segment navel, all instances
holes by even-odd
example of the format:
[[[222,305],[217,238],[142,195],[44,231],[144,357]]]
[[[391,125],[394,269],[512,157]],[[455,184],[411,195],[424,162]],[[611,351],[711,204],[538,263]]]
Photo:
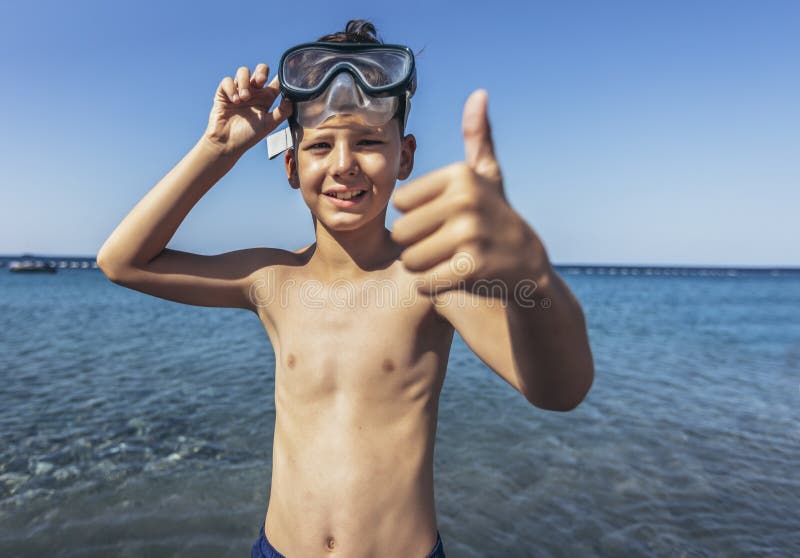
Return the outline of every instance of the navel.
[[[326,545],[328,550],[334,550],[335,548],[335,539],[331,536],[329,537],[328,537],[326,541]]]
[[[289,353],[287,359],[287,364],[288,368],[293,369],[295,365],[296,360],[294,355],[291,353]]]
[[[395,370],[395,365],[391,359],[387,358],[388,359],[384,359],[382,366],[383,370],[387,372],[391,372]]]

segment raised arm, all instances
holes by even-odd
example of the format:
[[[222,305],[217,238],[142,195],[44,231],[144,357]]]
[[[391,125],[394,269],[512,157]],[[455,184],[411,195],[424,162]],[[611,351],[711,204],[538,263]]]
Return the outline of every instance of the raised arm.
[[[432,295],[438,314],[448,320],[480,358],[535,406],[548,410],[567,411],[576,407],[586,396],[594,380],[594,365],[583,312],[578,301],[554,270],[539,236],[510,205],[505,197],[501,170],[494,152],[487,111],[487,94],[478,91],[469,97],[464,110],[463,126],[466,160],[432,172],[401,187],[394,195],[394,206],[406,213],[395,221],[391,237],[406,248],[400,257],[409,271],[421,273],[421,291]]]
[[[255,309],[248,295],[250,279],[255,271],[279,260],[285,253],[280,250],[264,248],[242,250],[211,256],[205,256],[168,249],[167,244],[190,211],[208,190],[233,167],[241,155],[258,142],[288,116],[290,105],[284,101],[270,113],[271,107],[279,93],[277,78],[265,87],[268,71],[266,64],[259,64],[251,80],[249,69],[242,66],[237,72],[236,83],[246,85],[237,91],[234,80],[227,76],[218,87],[206,132],[184,158],[154,187],[142,198],[110,235],[97,254],[98,265],[110,280],[118,284],[155,296],[188,304]]]

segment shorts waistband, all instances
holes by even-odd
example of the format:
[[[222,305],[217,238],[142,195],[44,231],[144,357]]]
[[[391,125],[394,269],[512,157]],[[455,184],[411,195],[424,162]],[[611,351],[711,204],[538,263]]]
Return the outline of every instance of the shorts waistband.
[[[275,549],[268,540],[265,534],[263,522],[260,528],[259,537],[253,544],[251,550],[251,558],[287,558]],[[444,553],[442,540],[438,528],[437,530],[437,539],[434,548],[425,558],[446,558]]]

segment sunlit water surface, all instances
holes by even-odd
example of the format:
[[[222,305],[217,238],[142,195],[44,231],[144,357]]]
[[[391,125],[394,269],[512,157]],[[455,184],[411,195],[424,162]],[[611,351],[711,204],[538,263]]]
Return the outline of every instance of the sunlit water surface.
[[[587,399],[572,413],[545,412],[531,406],[479,360],[456,334],[441,399],[435,459],[437,517],[447,557],[719,556],[800,555],[800,277],[650,277],[569,275],[564,275],[585,307],[596,364],[596,381]],[[53,275],[19,275],[0,270],[0,556],[108,557],[246,556],[264,518],[269,491],[274,410],[274,354],[260,322],[247,311],[192,307],[156,299],[111,284],[98,270],[62,270]]]

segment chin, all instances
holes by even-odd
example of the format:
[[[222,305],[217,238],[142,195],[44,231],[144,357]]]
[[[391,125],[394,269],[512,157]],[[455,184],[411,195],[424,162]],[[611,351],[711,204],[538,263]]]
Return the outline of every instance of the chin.
[[[341,232],[350,231],[354,231],[365,227],[370,221],[361,218],[349,222],[345,222],[338,220],[331,222],[326,220],[322,221],[329,230]]]
[[[321,221],[329,230],[342,232],[362,229],[374,224],[374,221],[381,219],[381,212],[373,213],[349,213],[343,212],[338,214],[325,216]],[[385,226],[385,220],[381,225]]]

